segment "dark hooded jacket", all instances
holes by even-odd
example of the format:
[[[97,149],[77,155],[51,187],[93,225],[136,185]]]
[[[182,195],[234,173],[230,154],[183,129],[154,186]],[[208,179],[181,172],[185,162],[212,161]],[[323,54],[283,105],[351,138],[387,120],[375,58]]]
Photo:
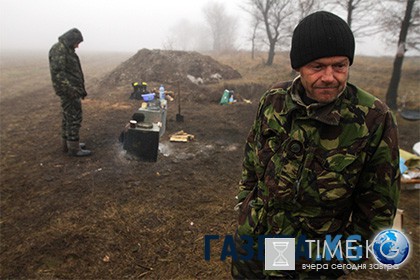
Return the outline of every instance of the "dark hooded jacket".
[[[79,58],[75,51],[75,47],[84,40],[81,33],[78,29],[74,28],[59,36],[59,41],[53,45],[49,52],[49,58],[51,78],[54,89],[57,95],[69,98],[83,98],[87,95],[84,84],[84,77]]]

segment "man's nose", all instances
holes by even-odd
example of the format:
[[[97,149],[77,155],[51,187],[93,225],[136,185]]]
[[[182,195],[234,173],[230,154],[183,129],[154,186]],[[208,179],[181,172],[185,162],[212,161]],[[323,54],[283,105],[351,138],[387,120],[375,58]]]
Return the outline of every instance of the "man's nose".
[[[321,80],[326,83],[329,83],[334,81],[334,71],[332,66],[327,66],[324,70]]]

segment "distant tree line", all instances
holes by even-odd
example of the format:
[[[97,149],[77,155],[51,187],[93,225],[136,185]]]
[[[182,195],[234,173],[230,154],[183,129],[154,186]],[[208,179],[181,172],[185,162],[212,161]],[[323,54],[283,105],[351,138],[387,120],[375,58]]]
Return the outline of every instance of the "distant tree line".
[[[379,33],[388,46],[395,46],[396,50],[392,74],[386,96],[386,100],[391,109],[397,109],[397,95],[404,57],[407,50],[420,50],[420,0],[319,0],[246,0],[240,6],[249,16],[247,20],[249,27],[248,39],[253,59],[254,52],[262,46],[267,52],[267,58],[265,64],[269,66],[273,64],[277,50],[286,50],[290,48],[291,36],[294,28],[303,17],[317,10],[326,10],[334,12],[343,17],[354,32],[357,41]],[[220,2],[209,1],[203,9],[204,24],[192,23],[184,20],[175,26],[165,44],[164,48],[187,50],[210,50],[216,52],[227,52],[236,50],[238,19],[231,15],[226,10],[225,5]]]

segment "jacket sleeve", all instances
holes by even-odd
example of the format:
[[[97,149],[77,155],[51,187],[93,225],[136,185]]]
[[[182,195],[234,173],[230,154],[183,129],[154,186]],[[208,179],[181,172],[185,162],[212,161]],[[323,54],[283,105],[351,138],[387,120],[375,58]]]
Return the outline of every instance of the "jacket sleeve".
[[[250,131],[246,142],[243,162],[242,163],[242,171],[241,178],[239,186],[239,192],[237,196],[238,203],[242,202],[246,197],[252,190],[258,181],[254,164],[256,159],[255,146],[255,142],[254,138],[255,128],[254,130],[255,122]]]
[[[258,177],[257,175],[259,167],[255,164],[259,162],[258,155],[257,139],[260,132],[260,128],[262,123],[263,113],[263,109],[266,105],[268,92],[266,92],[262,97],[259,103],[257,115],[251,128],[247,138],[245,147],[244,152],[244,158],[242,164],[242,171],[241,178],[239,186],[239,192],[237,196],[238,204],[242,202],[258,183]]]
[[[391,112],[388,110],[373,121],[376,128],[371,137],[368,146],[366,161],[359,179],[359,182],[355,189],[354,206],[350,223],[347,229],[347,234],[360,234],[364,239],[369,240],[374,234],[383,229],[392,227],[398,204],[400,188],[399,154],[397,124],[394,117]]]
[[[65,95],[76,98],[81,97],[83,92],[81,91],[80,87],[77,87],[73,81],[72,76],[68,73],[69,69],[68,56],[67,51],[63,45],[59,45],[54,47],[50,51],[49,56],[51,77],[53,82],[54,88],[59,95]]]

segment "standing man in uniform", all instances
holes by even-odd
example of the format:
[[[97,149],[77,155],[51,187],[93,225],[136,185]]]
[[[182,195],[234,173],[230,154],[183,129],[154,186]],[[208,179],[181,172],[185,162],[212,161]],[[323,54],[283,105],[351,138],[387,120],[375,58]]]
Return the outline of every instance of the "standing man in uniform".
[[[400,193],[399,151],[395,118],[387,106],[378,99],[360,88],[348,82],[349,69],[353,62],[355,46],[353,34],[346,22],[332,13],[321,11],[312,14],[303,19],[294,30],[290,55],[291,65],[300,75],[291,82],[283,83],[266,92],[260,101],[256,119],[247,138],[241,183],[237,197],[238,201],[239,217],[236,236],[237,252],[246,256],[244,250],[246,243],[244,236],[253,238],[254,259],[249,260],[245,257],[232,261],[232,275],[234,279],[306,278],[313,279],[338,277],[345,272],[336,268],[313,271],[306,269],[296,259],[295,271],[264,270],[264,262],[256,258],[258,249],[257,236],[282,235],[297,239],[303,236],[307,239],[324,241],[326,235],[342,235],[344,240],[351,235],[360,235],[363,241],[371,239],[378,231],[392,227]],[[322,263],[326,260],[313,260],[308,263]]]
[[[81,32],[77,29],[73,28],[59,37],[59,41],[53,45],[49,52],[49,60],[52,83],[56,94],[60,97],[62,110],[62,131],[63,151],[69,155],[79,157],[92,155],[90,151],[81,148],[85,145],[79,143],[79,132],[82,120],[82,112],[81,99],[87,96],[84,84],[84,77],[79,58],[76,53],[75,50],[83,40]]]

